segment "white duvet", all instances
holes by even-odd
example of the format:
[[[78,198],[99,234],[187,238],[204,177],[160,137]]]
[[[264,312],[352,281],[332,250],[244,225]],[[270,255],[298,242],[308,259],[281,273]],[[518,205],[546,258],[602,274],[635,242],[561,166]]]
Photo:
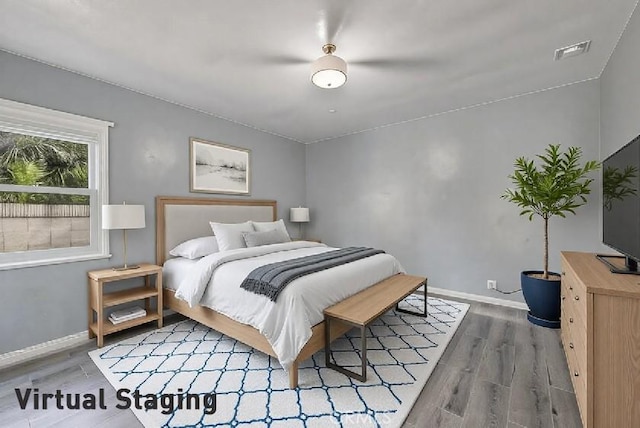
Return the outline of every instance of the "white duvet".
[[[184,300],[192,307],[199,304],[215,310],[239,322],[253,326],[263,334],[272,346],[282,366],[287,371],[312,334],[312,327],[322,321],[324,309],[386,278],[404,271],[399,262],[390,254],[379,254],[299,278],[289,284],[280,294],[274,303],[267,297],[241,289],[240,285],[250,272],[259,266],[290,259],[336,250],[323,244],[301,241],[220,252],[204,257],[197,262],[180,284],[175,295]]]

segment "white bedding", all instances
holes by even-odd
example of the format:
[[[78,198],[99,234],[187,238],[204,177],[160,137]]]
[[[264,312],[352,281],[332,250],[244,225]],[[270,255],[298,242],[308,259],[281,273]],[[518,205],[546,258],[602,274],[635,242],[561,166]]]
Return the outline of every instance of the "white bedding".
[[[175,291],[183,280],[187,276],[189,272],[198,261],[200,259],[190,259],[182,257],[176,257],[166,261],[163,266],[163,287],[171,289]]]
[[[226,315],[237,321],[253,326],[265,336],[272,346],[282,366],[288,370],[300,351],[312,335],[312,326],[322,321],[324,309],[390,276],[404,271],[399,262],[390,254],[379,254],[299,278],[288,285],[280,294],[275,303],[265,296],[255,294],[240,288],[241,283],[251,271],[262,265],[324,252],[336,249],[319,243],[298,241],[220,252],[204,257],[197,262],[180,284],[175,296],[188,302],[191,307],[199,304],[208,307]]]

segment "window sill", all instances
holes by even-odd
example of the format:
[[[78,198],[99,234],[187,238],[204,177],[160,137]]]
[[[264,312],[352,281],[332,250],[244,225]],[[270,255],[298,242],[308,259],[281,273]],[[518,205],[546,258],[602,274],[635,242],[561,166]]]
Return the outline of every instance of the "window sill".
[[[110,258],[112,254],[90,254],[88,255],[72,256],[58,257],[45,259],[24,261],[18,262],[0,263],[0,271],[24,268],[59,264],[77,262]]]

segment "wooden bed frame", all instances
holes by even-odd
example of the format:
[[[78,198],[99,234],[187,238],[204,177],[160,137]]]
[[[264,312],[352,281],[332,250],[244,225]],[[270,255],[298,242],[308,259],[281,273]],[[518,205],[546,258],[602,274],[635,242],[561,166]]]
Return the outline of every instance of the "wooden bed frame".
[[[203,206],[221,206],[228,207],[239,215],[236,221],[241,222],[248,220],[263,221],[270,221],[264,218],[264,209],[272,208],[271,220],[275,221],[277,217],[277,202],[272,200],[224,199],[157,196],[156,201],[156,263],[162,267],[167,258],[168,250],[179,242],[168,242],[167,235],[167,224],[168,220],[167,211],[171,207],[179,206],[183,208]],[[265,337],[254,327],[238,322],[214,310],[201,306],[190,308],[187,303],[175,297],[175,291],[165,288],[163,294],[163,301],[165,306],[198,322],[271,356],[276,357],[275,352]],[[324,349],[325,335],[325,325],[324,321],[312,327],[312,336],[300,352],[289,371],[289,384],[292,389],[298,387],[298,367],[300,363],[318,351]],[[353,327],[346,325],[333,323],[330,336],[332,342]],[[203,235],[201,226],[191,231],[185,231],[182,241]],[[228,214],[220,213],[225,218],[208,218],[209,221],[231,222],[226,215],[234,215],[233,211]],[[253,207],[261,207],[259,215]],[[190,222],[187,218],[182,220],[186,223]],[[203,228],[208,228],[206,221]],[[243,211],[244,206],[247,210]]]

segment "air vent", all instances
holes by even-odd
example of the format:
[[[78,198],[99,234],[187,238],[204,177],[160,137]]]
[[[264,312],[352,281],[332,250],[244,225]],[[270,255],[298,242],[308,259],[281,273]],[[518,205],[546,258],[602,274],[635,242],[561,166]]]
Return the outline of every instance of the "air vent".
[[[555,60],[559,60],[579,55],[587,52],[589,49],[591,41],[590,40],[582,42],[576,44],[561,48],[556,50],[554,56]]]

